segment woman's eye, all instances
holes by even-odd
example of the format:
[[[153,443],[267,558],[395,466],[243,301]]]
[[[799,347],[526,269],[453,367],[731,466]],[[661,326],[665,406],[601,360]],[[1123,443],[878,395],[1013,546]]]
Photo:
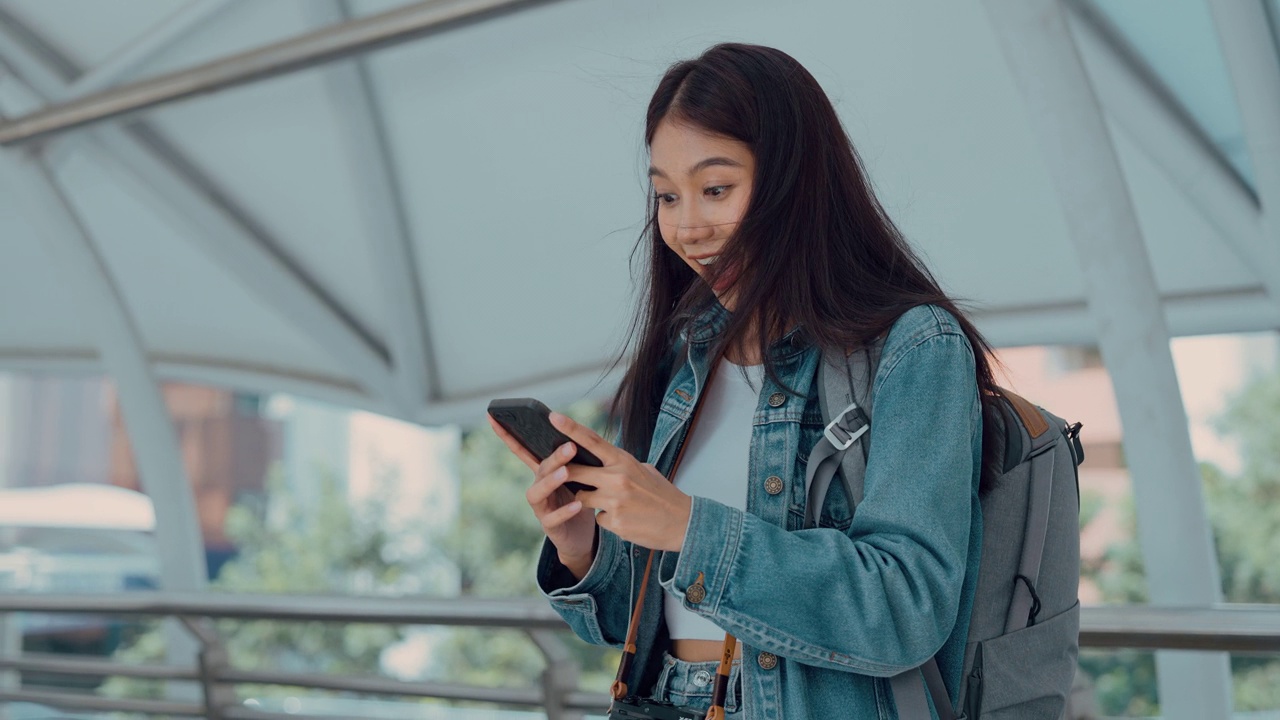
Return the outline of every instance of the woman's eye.
[[[669,205],[675,201],[675,195],[671,193],[658,193],[654,195],[657,202],[663,205]]]
[[[731,186],[725,185],[715,186],[705,189],[703,194],[717,198],[723,196]]]

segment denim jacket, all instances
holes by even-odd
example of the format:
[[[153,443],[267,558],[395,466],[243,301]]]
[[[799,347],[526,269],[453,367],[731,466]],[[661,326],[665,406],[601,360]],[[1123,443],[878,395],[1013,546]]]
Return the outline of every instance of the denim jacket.
[[[832,482],[818,527],[804,529],[804,481],[808,455],[823,429],[816,378],[821,351],[792,334],[772,345],[779,377],[797,396],[766,378],[754,417],[744,511],[695,495],[682,551],[656,553],[637,636],[637,655],[626,681],[632,693],[648,696],[661,668],[662,651],[670,648],[661,593],[668,593],[735,636],[743,646],[743,717],[747,720],[804,720],[810,718],[897,718],[888,678],[920,665],[935,654],[954,704],[958,695],[981,546],[980,479],[982,427],[972,348],[953,316],[935,305],[907,310],[889,330],[873,382],[873,412],[863,500],[852,513],[841,482]],[[621,649],[649,552],[600,527],[597,554],[587,574],[578,582],[559,561],[555,547],[545,540],[535,574],[542,593],[582,640]],[[716,303],[684,335],[689,357],[674,373],[659,412],[647,461],[668,474],[711,365],[709,347],[730,316]],[[770,494],[766,479],[781,478],[782,491]],[[701,574],[705,593],[685,594]]]

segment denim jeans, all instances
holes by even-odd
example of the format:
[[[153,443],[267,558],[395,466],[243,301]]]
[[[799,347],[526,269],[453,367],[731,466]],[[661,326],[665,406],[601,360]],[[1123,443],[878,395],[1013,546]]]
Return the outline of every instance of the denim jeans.
[[[663,666],[651,694],[652,698],[705,712],[710,706],[719,664],[718,660],[699,662],[690,662],[681,660],[664,651],[662,660]],[[742,658],[736,658],[732,665],[724,707],[727,719],[740,718],[742,692],[740,675]]]

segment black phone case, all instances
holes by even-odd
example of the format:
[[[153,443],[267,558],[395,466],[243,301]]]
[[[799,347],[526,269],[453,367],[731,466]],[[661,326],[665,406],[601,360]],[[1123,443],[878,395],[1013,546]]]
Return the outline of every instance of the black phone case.
[[[546,405],[533,398],[504,398],[492,400],[488,406],[488,413],[505,429],[510,433],[535,457],[540,461],[553,454],[558,447],[571,440],[552,426],[549,419],[550,410]],[[604,464],[591,453],[576,443],[577,453],[570,462],[599,468]],[[595,490],[596,487],[569,480],[564,486],[574,493],[580,490]]]

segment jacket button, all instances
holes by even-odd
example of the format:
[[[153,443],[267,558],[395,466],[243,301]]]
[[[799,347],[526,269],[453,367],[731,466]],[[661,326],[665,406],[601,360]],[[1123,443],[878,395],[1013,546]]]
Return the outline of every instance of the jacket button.
[[[697,604],[703,601],[706,595],[705,587],[701,583],[697,583],[688,587],[685,594],[688,601],[693,604]]]
[[[782,406],[786,400],[786,395],[781,392],[773,392],[768,399],[768,404],[772,407],[776,408]]]
[[[758,656],[758,663],[761,668],[766,670],[770,670],[776,667],[778,660],[776,655],[768,652],[761,652]]]
[[[634,547],[633,552],[633,556],[637,558],[641,557],[642,551],[640,547]]]
[[[783,482],[781,478],[777,476],[770,476],[765,480],[764,487],[766,491],[769,495],[776,495],[783,491]]]

